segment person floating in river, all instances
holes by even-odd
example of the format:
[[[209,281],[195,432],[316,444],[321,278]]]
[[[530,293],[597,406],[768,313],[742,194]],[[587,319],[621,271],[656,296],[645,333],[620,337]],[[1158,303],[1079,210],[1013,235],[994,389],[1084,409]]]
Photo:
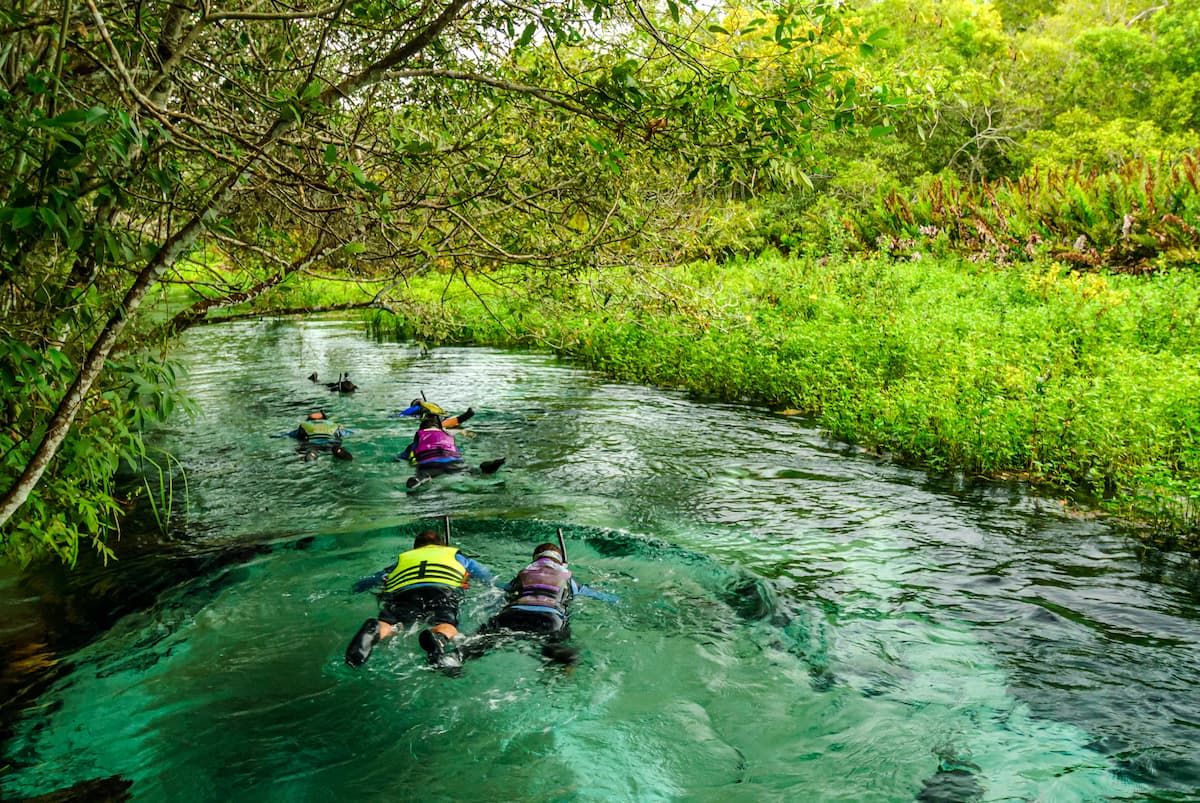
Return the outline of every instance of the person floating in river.
[[[302,443],[298,450],[303,460],[315,460],[321,451],[329,451],[336,459],[353,460],[352,454],[342,446],[341,439],[352,431],[330,420],[322,411],[314,411],[307,416],[296,429],[277,437],[295,437]]]
[[[420,399],[414,399],[408,408],[398,413],[391,414],[388,418],[397,418],[418,415],[423,417],[427,415],[434,415],[442,417],[442,426],[446,429],[458,428],[476,414],[472,407],[468,407],[465,411],[454,416],[448,416],[447,411],[435,403]]]
[[[563,547],[544,542],[533,549],[533,561],[523,569],[504,588],[508,595],[506,606],[485,623],[475,635],[462,645],[460,653],[463,660],[478,658],[501,642],[517,638],[536,639],[542,641],[541,654],[550,662],[571,666],[578,660],[578,650],[566,644],[570,638],[568,606],[576,595],[615,603],[618,598],[614,595],[592,589],[577,582],[567,567]]]
[[[457,446],[454,436],[444,430],[442,417],[433,413],[425,413],[412,442],[408,444],[395,461],[406,461],[416,465],[417,473],[406,482],[408,488],[415,488],[435,477],[448,473],[466,471],[487,475],[494,473],[505,463],[506,457],[481,463],[477,469],[469,466]]]
[[[429,626],[419,634],[419,643],[426,652],[430,663],[444,669],[453,669],[462,663],[455,646],[459,633],[457,627],[460,607],[470,578],[492,583],[495,575],[486,567],[447,544],[447,538],[433,530],[424,530],[415,537],[412,549],[401,553],[393,564],[373,575],[361,579],[352,586],[356,593],[382,586],[381,607],[378,617],[367,619],[349,643],[345,655],[345,662],[352,667],[362,666],[378,642],[394,635],[401,629],[421,623]]]
[[[332,392],[347,393],[351,393],[358,389],[357,385],[350,381],[348,373],[340,374],[337,382],[325,383],[326,388]],[[320,382],[317,372],[313,372],[308,378],[312,382],[316,383]]]

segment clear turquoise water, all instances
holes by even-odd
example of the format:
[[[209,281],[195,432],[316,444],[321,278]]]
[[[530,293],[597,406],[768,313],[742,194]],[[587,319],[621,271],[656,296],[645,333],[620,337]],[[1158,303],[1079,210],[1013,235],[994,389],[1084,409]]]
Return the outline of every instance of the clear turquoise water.
[[[755,409],[606,381],[543,354],[374,343],[348,322],[264,322],[197,329],[186,342],[199,417],[174,421],[157,439],[182,461],[171,539],[131,542],[117,567],[64,579],[43,573],[0,578],[6,641],[38,641],[57,666],[10,717],[0,798],[19,799],[70,787],[116,775],[136,800],[796,801],[1195,799],[1200,793],[1196,580],[1186,565],[1139,551],[1106,524],[1074,517],[1014,485],[976,485],[906,470],[826,441],[804,422]],[[349,586],[392,560],[418,530],[446,514],[462,548],[506,577],[521,567],[531,547],[564,529],[574,570],[582,581],[620,596],[619,604],[578,599],[572,629],[584,661],[571,673],[550,669],[520,646],[493,651],[453,680],[429,669],[411,636],[386,642],[359,671],[341,662],[346,642],[376,603]],[[412,422],[386,418],[422,392],[450,410],[477,409],[461,444],[473,462],[505,455],[509,462],[495,478],[442,478],[420,493],[405,493],[406,465],[390,462],[411,436]],[[353,462],[299,460],[294,441],[278,438],[318,404],[348,427]],[[495,608],[496,591],[476,585],[463,612],[468,632]],[[347,369],[361,390],[342,397],[304,379],[314,370],[330,381]]]

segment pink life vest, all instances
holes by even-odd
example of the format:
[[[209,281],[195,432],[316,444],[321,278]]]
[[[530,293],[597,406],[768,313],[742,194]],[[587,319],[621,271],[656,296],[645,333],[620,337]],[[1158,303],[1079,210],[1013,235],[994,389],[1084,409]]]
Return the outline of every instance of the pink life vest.
[[[550,558],[539,558],[518,573],[515,585],[516,599],[510,604],[524,606],[546,607],[554,609],[565,615],[566,611],[565,606],[572,596],[571,587],[572,573],[561,564]]]
[[[418,464],[430,460],[440,458],[454,458],[461,459],[461,454],[458,450],[453,436],[443,430],[434,427],[420,430],[416,433],[416,446],[413,453]]]

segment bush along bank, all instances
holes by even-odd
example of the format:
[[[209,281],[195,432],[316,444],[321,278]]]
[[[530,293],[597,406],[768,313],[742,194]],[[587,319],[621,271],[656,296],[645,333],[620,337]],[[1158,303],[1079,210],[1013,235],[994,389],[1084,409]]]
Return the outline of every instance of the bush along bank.
[[[607,272],[588,281],[549,286],[545,281],[495,281],[486,293],[434,275],[412,284],[413,299],[401,316],[372,310],[369,326],[379,335],[436,342],[548,346],[616,379],[679,388],[731,400],[751,400],[812,416],[830,436],[935,471],[954,470],[981,477],[1013,478],[1097,499],[1109,512],[1140,522],[1155,542],[1200,552],[1200,278],[1189,271],[1146,276],[1081,274],[1050,260],[1000,271],[959,259],[791,259],[769,256],[737,264],[697,263],[651,275],[643,271]]]

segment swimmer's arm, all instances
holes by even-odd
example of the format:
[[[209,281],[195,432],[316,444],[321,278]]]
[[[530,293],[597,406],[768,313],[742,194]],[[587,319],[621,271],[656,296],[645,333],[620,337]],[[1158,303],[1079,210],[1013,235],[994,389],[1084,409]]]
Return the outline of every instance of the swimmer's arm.
[[[351,588],[354,593],[364,592],[381,585],[386,577],[396,568],[394,564],[372,575],[358,579]]]
[[[584,585],[579,584],[572,579],[572,590],[575,595],[580,596],[588,597],[606,602],[615,603],[619,601],[619,597],[609,593],[596,590]]]
[[[476,414],[472,407],[468,407],[467,410],[455,416],[444,419],[442,423],[443,427],[447,429],[459,427]]]
[[[490,583],[494,581],[495,577],[494,573],[485,566],[472,558],[465,556],[460,553],[455,556],[459,563],[463,565],[469,575],[482,581]]]
[[[414,415],[422,411],[420,405],[412,405],[399,413],[390,414],[388,418],[396,418]]]

